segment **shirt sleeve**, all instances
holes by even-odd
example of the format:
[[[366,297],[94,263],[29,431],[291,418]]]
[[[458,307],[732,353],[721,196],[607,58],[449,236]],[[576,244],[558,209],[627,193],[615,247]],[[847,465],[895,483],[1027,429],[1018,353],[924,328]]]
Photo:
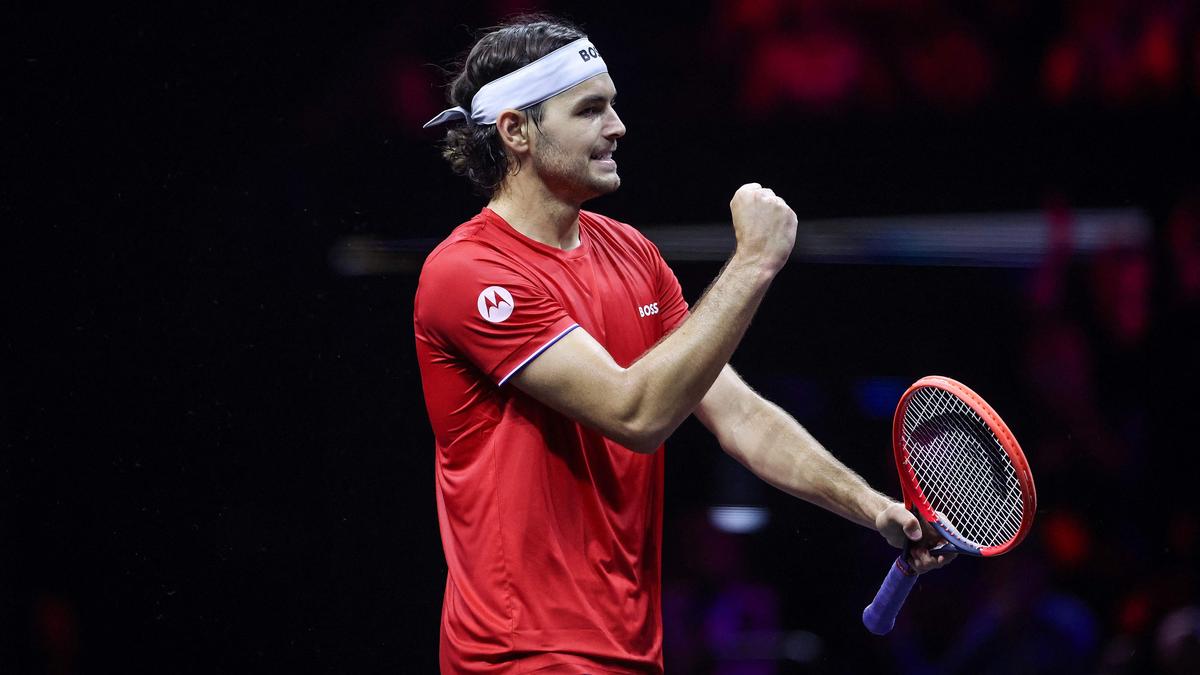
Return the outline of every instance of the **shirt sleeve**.
[[[568,314],[561,304],[516,263],[504,260],[496,253],[467,246],[456,246],[427,261],[421,274],[414,307],[416,320],[425,332],[439,342],[443,348],[466,359],[499,385],[503,385],[526,365],[578,325]]]
[[[664,334],[674,330],[689,316],[689,307],[682,294],[681,287],[673,271],[662,257],[658,250],[655,246],[653,251],[657,267],[657,285],[656,292],[663,324]]]

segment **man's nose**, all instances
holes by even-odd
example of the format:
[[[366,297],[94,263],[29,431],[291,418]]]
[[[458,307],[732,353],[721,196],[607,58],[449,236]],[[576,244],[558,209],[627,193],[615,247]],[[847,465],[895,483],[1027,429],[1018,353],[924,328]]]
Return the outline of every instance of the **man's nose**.
[[[610,109],[610,118],[606,124],[605,135],[606,138],[619,138],[624,136],[626,132],[626,128],[616,111]]]

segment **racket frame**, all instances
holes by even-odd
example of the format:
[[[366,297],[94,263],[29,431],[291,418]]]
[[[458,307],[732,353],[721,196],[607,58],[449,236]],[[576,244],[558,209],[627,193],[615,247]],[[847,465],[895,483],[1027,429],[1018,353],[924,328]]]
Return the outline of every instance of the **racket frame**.
[[[909,387],[899,401],[893,420],[893,452],[906,508],[914,512],[939,532],[946,541],[962,552],[975,556],[990,557],[1003,554],[1021,542],[1031,528],[1036,507],[1036,492],[1031,473],[1023,452],[1009,428],[987,402],[967,386],[949,377],[932,375],[922,378]],[[908,451],[905,441],[903,423],[907,407],[913,395],[923,388],[936,388],[951,394],[963,402],[983,420],[1011,461],[1021,490],[1022,508],[1021,524],[1017,532],[1008,540],[997,545],[979,547],[963,538],[935,512],[920,487],[908,458]]]

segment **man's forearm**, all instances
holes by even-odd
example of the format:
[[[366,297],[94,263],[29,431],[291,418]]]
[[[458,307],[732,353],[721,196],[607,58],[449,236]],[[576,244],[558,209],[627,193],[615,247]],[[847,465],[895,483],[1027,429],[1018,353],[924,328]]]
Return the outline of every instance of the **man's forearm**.
[[[942,566],[953,559],[953,555],[934,554],[929,551],[940,539],[924,531],[919,520],[900,503],[874,490],[859,476],[831,455],[791,416],[753,391],[731,368],[726,368],[695,412],[701,422],[714,433],[725,450],[767,482],[792,495],[806,500],[880,533],[892,546],[908,550],[914,568],[922,572]]]
[[[725,450],[765,481],[792,495],[806,500],[871,529],[876,529],[876,516],[894,501],[870,487],[861,477],[839,461],[790,415],[774,404],[756,396],[756,401],[730,432],[721,435],[720,440]]]

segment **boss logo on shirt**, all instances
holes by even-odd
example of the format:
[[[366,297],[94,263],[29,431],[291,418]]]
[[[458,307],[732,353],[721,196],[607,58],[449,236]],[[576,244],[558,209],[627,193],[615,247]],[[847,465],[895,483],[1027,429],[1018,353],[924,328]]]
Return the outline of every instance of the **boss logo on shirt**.
[[[477,306],[480,315],[486,320],[493,323],[501,323],[510,317],[515,306],[512,296],[505,288],[497,286],[490,286],[482,291],[478,297]]]
[[[640,317],[646,317],[655,315],[659,313],[658,303],[656,302],[641,306],[638,309]]]

